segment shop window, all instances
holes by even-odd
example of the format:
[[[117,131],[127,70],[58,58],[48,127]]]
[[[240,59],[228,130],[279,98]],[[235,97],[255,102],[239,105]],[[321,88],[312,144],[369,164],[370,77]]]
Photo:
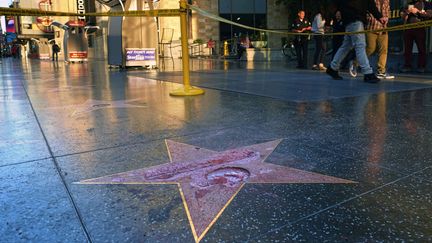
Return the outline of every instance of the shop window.
[[[241,24],[257,28],[261,28],[265,29],[267,26],[266,22],[267,14],[267,0],[219,0],[219,15],[224,18],[240,24]],[[228,40],[240,35],[256,35],[255,31],[242,28],[231,24],[221,23],[220,26],[220,40]]]

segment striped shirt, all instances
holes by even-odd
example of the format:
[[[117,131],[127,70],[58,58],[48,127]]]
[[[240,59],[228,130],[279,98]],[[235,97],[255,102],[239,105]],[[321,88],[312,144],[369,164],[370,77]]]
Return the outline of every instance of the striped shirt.
[[[381,13],[383,17],[384,17],[388,18],[390,13],[390,5],[389,0],[375,0],[375,2],[376,6]],[[387,27],[387,25],[383,25],[369,13],[367,16],[367,24],[366,29],[371,30],[377,30],[382,29]]]

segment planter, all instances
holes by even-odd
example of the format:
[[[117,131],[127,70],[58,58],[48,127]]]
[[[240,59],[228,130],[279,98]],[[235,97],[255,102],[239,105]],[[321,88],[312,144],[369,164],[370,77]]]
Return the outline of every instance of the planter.
[[[252,46],[255,48],[265,48],[267,45],[267,41],[251,41]]]

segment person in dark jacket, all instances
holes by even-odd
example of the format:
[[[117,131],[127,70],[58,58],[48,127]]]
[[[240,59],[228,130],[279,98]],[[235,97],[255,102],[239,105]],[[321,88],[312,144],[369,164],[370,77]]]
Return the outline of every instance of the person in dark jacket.
[[[298,64],[297,68],[304,69],[308,68],[307,67],[308,47],[308,42],[309,36],[305,35],[297,35],[295,38],[294,43],[296,51],[297,58]],[[305,17],[305,13],[302,9],[298,13],[298,18],[295,19],[292,25],[292,31],[296,33],[306,33],[310,31],[311,29],[311,24]]]
[[[60,48],[58,44],[54,41],[53,40],[52,51],[52,61],[58,61],[58,53],[60,52]]]
[[[338,9],[335,14],[332,26],[333,28],[333,33],[340,33],[345,32],[345,26],[343,21],[342,18],[341,12]],[[341,48],[344,38],[344,36],[342,35],[334,35],[332,38],[332,59],[336,54],[336,53],[340,46]]]
[[[426,65],[426,28],[418,28],[414,29],[409,29],[404,31],[404,47],[405,51],[404,56],[405,62],[404,67],[400,70],[403,72],[408,72],[412,70],[412,55],[413,43],[415,42],[417,46],[418,50],[418,55],[417,72],[424,73]],[[406,24],[418,23],[419,22],[431,19],[432,17],[432,3],[422,0],[418,0],[411,3],[405,8],[401,12],[401,16]]]
[[[366,43],[365,34],[353,34],[351,35],[346,35],[342,45],[337,52],[326,72],[334,79],[340,80],[343,79],[339,74],[338,70],[342,61],[350,51],[350,50],[354,48],[356,53],[356,57],[362,72],[364,75],[364,82],[375,83],[380,81],[373,72],[366,54]],[[376,6],[374,0],[338,0],[337,5],[340,10],[344,20],[346,32],[352,32],[363,31],[366,20],[367,12],[382,23],[387,23],[388,19],[383,17]]]

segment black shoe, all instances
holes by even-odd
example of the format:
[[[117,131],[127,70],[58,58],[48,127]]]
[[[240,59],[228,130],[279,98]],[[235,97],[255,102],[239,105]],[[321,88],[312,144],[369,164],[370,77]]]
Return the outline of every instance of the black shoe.
[[[330,76],[335,80],[342,80],[343,78],[339,75],[338,71],[337,71],[333,69],[329,66],[326,71],[326,73]]]
[[[364,77],[364,82],[369,83],[377,83],[381,81],[374,73],[370,73],[372,74],[365,74]]]

